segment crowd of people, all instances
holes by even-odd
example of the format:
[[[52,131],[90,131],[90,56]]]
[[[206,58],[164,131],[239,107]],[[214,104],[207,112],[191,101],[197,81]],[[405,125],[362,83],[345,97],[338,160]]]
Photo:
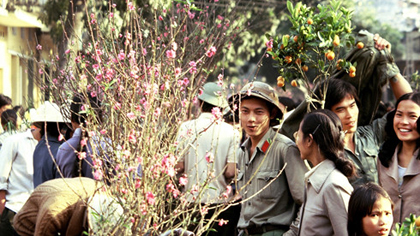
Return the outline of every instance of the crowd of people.
[[[230,186],[234,187],[236,195],[241,201],[241,209],[236,215],[218,216],[218,221],[229,220],[226,225],[215,226],[216,231],[210,231],[207,235],[233,235],[224,232],[235,226],[239,235],[348,235],[352,236],[371,235],[390,235],[395,223],[401,223],[411,214],[420,215],[419,186],[420,171],[419,162],[420,129],[417,124],[420,113],[420,93],[413,93],[409,84],[400,73],[387,78],[397,101],[393,110],[363,126],[358,126],[359,109],[364,105],[359,101],[357,89],[350,83],[342,79],[332,78],[318,85],[314,91],[315,97],[324,97],[323,107],[315,105],[316,109],[308,113],[308,99],[289,112],[269,84],[257,81],[250,82],[228,99],[231,110],[225,115],[225,122],[232,124],[232,113],[236,113],[243,134],[238,136],[232,128],[209,129],[214,119],[215,110],[224,110],[224,104],[221,100],[222,89],[215,84],[207,83],[200,98],[202,113],[198,119],[185,122],[178,136],[184,150],[179,169],[193,184],[208,181],[208,176],[217,176],[218,185],[208,189],[213,198],[202,198],[204,203],[228,203],[236,200],[223,195]],[[390,50],[389,42],[376,35],[375,40],[377,50]],[[231,179],[231,168],[233,162],[237,167],[236,179]],[[229,144],[236,145],[239,139],[239,148],[233,153]],[[213,128],[222,127],[227,124],[217,123]],[[211,153],[214,161],[206,159]],[[287,111],[287,118],[282,117]],[[214,89],[206,91],[210,86]]]
[[[358,126],[359,109],[364,104],[359,100],[357,88],[344,80],[332,78],[318,85],[313,94],[318,97],[325,93],[323,106],[309,112],[306,100],[296,107],[288,100],[277,96],[275,90],[267,83],[256,81],[248,83],[237,93],[227,99],[223,97],[223,90],[217,83],[207,82],[198,96],[201,111],[198,118],[184,122],[180,127],[177,138],[179,157],[176,167],[178,175],[189,179],[182,191],[193,193],[186,201],[210,209],[204,217],[211,220],[214,214],[218,214],[214,223],[205,235],[260,235],[264,236],[291,235],[347,235],[351,236],[372,235],[390,235],[394,223],[401,223],[411,214],[420,215],[420,181],[420,125],[420,93],[413,92],[408,82],[399,73],[388,80],[397,101],[394,109],[367,125]],[[27,235],[66,234],[79,235],[86,231],[84,219],[87,209],[79,200],[89,198],[97,187],[94,178],[91,154],[95,151],[87,140],[92,138],[80,128],[86,123],[86,115],[80,112],[83,103],[80,96],[75,95],[70,107],[71,121],[62,115],[58,105],[47,101],[32,113],[30,129],[19,131],[21,114],[19,108],[13,108],[11,99],[0,94],[1,129],[0,142],[0,191],[1,235]],[[74,178],[65,185],[83,189],[82,194],[75,196],[63,188],[62,177]],[[387,50],[389,43],[376,35],[375,41],[379,50]],[[77,158],[78,151],[86,152],[86,158]],[[99,107],[99,101],[92,98],[90,105]],[[201,225],[192,225],[187,229],[193,232]],[[229,206],[221,212],[217,212],[220,206]],[[197,186],[206,186],[203,190],[197,191]],[[224,120],[218,116],[223,113]],[[58,211],[66,213],[56,215]]]
[[[86,200],[97,188],[97,183],[93,180],[92,165],[92,148],[86,140],[90,137],[82,131],[81,127],[86,121],[86,114],[80,113],[82,104],[81,94],[75,95],[70,106],[71,120],[66,118],[57,104],[46,101],[37,109],[30,109],[30,126],[28,127],[21,122],[23,118],[18,109],[12,107],[12,100],[1,93],[0,97],[2,129],[4,130],[0,136],[1,145],[0,154],[0,208],[1,218],[0,229],[1,235],[51,235],[55,235],[60,232],[65,234],[69,221],[76,219],[81,223],[85,217],[84,210],[74,211],[66,214],[62,217],[52,214],[61,210],[75,208],[76,204],[82,205],[79,200],[80,196],[84,196],[82,189],[86,192]],[[67,181],[65,185],[56,184],[55,188],[67,187],[68,191],[54,191],[51,183],[43,185],[45,183],[63,177],[68,178],[81,177],[71,181]],[[79,235],[88,229],[82,224],[71,227],[72,234]],[[86,154],[86,158],[78,158],[77,153],[83,150]],[[90,104],[94,107],[98,103],[97,99],[91,98]],[[56,226],[59,220],[63,221],[62,227]],[[46,198],[55,199],[55,204],[51,204],[53,200],[47,201]],[[86,206],[78,208],[87,210]],[[36,222],[46,222],[41,225]],[[58,197],[63,200],[57,202]],[[34,202],[38,203],[34,209]]]

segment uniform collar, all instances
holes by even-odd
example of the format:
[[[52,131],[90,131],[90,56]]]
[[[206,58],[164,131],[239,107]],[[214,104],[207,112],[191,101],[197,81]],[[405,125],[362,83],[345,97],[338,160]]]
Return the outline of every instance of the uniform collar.
[[[270,127],[266,134],[263,136],[259,142],[256,147],[256,150],[265,154],[269,149],[270,145],[271,145],[276,134],[276,131],[271,127]],[[243,143],[241,146],[242,150],[244,150],[250,147],[251,143],[249,136]]]
[[[271,145],[276,134],[276,131],[270,127],[266,134],[265,134],[259,142],[252,156],[249,157],[250,160],[249,163],[253,162],[254,158],[260,153],[264,156],[268,153]],[[241,146],[241,148],[245,153],[245,151],[250,149],[251,147],[251,142],[249,137]]]

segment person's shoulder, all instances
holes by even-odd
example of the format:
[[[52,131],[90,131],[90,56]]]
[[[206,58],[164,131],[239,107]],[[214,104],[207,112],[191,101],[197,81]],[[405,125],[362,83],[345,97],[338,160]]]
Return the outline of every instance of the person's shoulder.
[[[353,190],[353,188],[349,181],[347,177],[337,169],[334,169],[331,173],[328,178],[330,184],[326,185],[331,187],[332,188],[337,189],[337,188],[342,189],[349,193],[350,195]]]
[[[3,143],[12,142],[17,142],[22,141],[23,138],[32,137],[32,136],[28,131],[24,131],[22,132],[18,132],[10,134],[8,137],[6,137]]]
[[[191,119],[193,120],[188,120],[184,121],[180,124],[179,129],[180,131],[184,131],[192,128],[194,124],[195,124],[197,120],[195,119]]]
[[[286,145],[290,145],[294,146],[295,144],[292,140],[285,135],[275,131],[276,130],[272,130],[275,132],[273,136],[273,142],[274,140],[277,144],[278,145],[282,145],[282,144]]]
[[[78,146],[80,139],[80,137],[78,136],[74,136],[69,139],[65,141],[60,145],[58,150],[60,151],[64,151],[72,149],[72,150],[76,148]]]

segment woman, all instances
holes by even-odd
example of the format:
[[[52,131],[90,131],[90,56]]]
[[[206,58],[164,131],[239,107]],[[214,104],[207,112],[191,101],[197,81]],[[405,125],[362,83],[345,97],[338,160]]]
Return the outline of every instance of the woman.
[[[395,205],[393,213],[394,217],[394,223],[401,223],[412,213],[416,215],[420,215],[420,203],[419,199],[420,193],[420,163],[419,148],[420,144],[419,123],[418,119],[420,115],[420,93],[409,93],[402,96],[397,100],[396,109],[388,114],[386,127],[385,127],[388,138],[383,145],[378,157],[380,162],[378,165],[379,181],[381,186],[388,192]]]
[[[353,189],[347,178],[354,176],[355,168],[350,160],[344,159],[344,136],[340,119],[331,110],[318,110],[306,115],[300,125],[299,131],[295,133],[296,143],[300,151],[302,159],[305,159],[311,163],[313,167],[310,171],[305,174],[305,202],[301,210],[301,221],[299,231],[299,235],[347,235],[347,208],[349,199]]]

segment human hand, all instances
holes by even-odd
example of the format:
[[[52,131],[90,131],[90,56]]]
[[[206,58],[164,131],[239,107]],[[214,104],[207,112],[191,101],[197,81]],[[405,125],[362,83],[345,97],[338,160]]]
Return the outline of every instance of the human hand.
[[[380,34],[375,34],[373,39],[374,39],[375,44],[375,48],[379,49],[377,50],[382,50],[384,49],[388,51],[390,54],[391,52],[391,45],[388,41],[383,38],[378,35]]]
[[[0,216],[2,214],[5,208],[5,198],[4,200],[0,200]]]
[[[5,200],[6,191],[4,190],[0,190],[0,215],[2,214],[5,207],[6,199]]]

